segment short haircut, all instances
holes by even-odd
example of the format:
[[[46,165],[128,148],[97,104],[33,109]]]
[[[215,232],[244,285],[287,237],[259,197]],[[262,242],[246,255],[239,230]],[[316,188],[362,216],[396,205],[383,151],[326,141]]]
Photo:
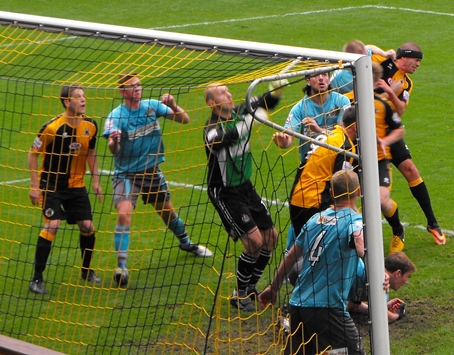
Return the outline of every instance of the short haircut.
[[[359,178],[357,174],[352,170],[345,170],[347,169],[336,172],[331,178],[331,192],[333,197],[335,201],[346,200],[352,198],[357,192],[359,188]]]
[[[127,72],[119,75],[118,80],[118,87],[120,88],[124,88],[126,84],[134,78],[138,76],[138,73],[136,72]]]
[[[342,123],[345,129],[351,126],[356,123],[356,107],[357,106],[353,105],[345,109],[342,119]]]
[[[416,271],[416,267],[412,261],[408,257],[404,252],[396,252],[389,255],[385,260],[385,269],[389,272],[394,272],[400,269],[403,274],[410,272],[412,273]]]
[[[214,99],[213,90],[214,90],[218,87],[223,86],[225,86],[225,84],[218,82],[213,83],[209,84],[205,90],[204,94],[204,98],[206,103],[211,99]]]
[[[372,63],[372,67],[373,83],[377,83],[382,77],[383,75],[383,68],[379,63],[373,62]]]
[[[64,102],[66,100],[71,100],[73,91],[77,89],[81,89],[84,90],[84,89],[80,84],[74,83],[74,84],[62,86],[60,93],[60,100],[64,108],[66,109],[66,106]]]
[[[349,53],[362,54],[366,51],[366,47],[364,43],[362,41],[358,40],[353,40],[344,45],[343,50],[345,52]]]

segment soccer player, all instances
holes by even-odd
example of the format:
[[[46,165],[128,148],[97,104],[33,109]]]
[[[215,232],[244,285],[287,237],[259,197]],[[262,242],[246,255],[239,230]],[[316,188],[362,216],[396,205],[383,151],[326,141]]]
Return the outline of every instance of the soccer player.
[[[338,171],[344,169],[353,169],[354,164],[354,159],[341,152],[337,152],[327,148],[319,146],[315,144],[311,144],[310,151],[298,169],[297,174],[290,199],[290,215],[295,237],[299,234],[303,225],[316,213],[324,210],[332,204],[332,198],[329,192],[330,187],[329,182],[333,174]],[[315,140],[343,150],[344,151],[356,152],[355,145],[357,136],[356,125],[356,107],[350,107],[345,110],[341,123],[339,125],[335,125],[332,131],[323,131]],[[279,147],[281,144],[280,140],[285,138],[285,134],[279,132],[274,134],[273,139]],[[287,240],[288,250],[293,244],[293,237]]]
[[[245,103],[235,107],[232,96],[227,86],[219,83],[213,83],[208,86],[205,92],[205,99],[212,112],[204,130],[205,148],[208,160],[208,172],[207,176],[208,196],[216,209],[226,230],[234,242],[240,239],[243,244],[244,248],[237,265],[237,283],[230,300],[231,305],[241,310],[249,312],[257,311],[254,301],[258,293],[256,286],[276,247],[278,236],[269,212],[250,180],[252,173],[252,157],[250,149],[250,141],[253,118],[247,111]],[[278,104],[281,92],[274,89],[262,96],[252,98],[252,105],[255,110],[272,109]],[[276,88],[280,84],[273,83],[269,89]]]
[[[47,294],[42,277],[51,250],[51,246],[62,221],[66,219],[68,224],[77,224],[80,231],[80,246],[82,257],[81,278],[89,282],[99,283],[101,280],[90,267],[95,241],[95,234],[92,219],[92,209],[84,181],[84,177],[87,164],[91,174],[93,190],[100,202],[102,198],[102,190],[99,182],[98,167],[95,145],[96,145],[97,125],[94,120],[85,116],[86,106],[86,101],[83,88],[77,84],[61,87],[60,98],[65,111],[42,126],[28,154],[28,162],[31,184],[29,195],[34,206],[41,206],[45,225],[39,234],[35,256],[34,275],[29,287],[30,291],[37,294]],[[38,158],[42,154],[42,164],[38,170]]]
[[[400,221],[398,207],[397,203],[391,198],[391,187],[392,183],[390,161],[391,155],[390,150],[390,146],[403,138],[405,132],[399,115],[394,111],[389,102],[374,91],[375,122],[377,137],[377,149],[379,173],[380,197],[381,210],[392,229],[393,235],[400,239],[404,239],[404,228]],[[389,95],[393,95],[393,89],[384,82],[381,78],[383,71],[382,67],[378,63],[372,62],[372,68],[374,88],[383,91]],[[389,253],[395,252],[392,244]]]
[[[392,49],[385,51],[378,47],[374,45],[365,45],[362,41],[358,40],[353,40],[344,45],[343,50],[344,52],[349,53],[361,54],[371,56],[374,54],[377,54],[384,57],[389,58],[395,59],[396,52]],[[338,69],[332,73],[330,83],[333,89],[337,90],[340,94],[345,94],[349,93],[353,91],[353,75],[351,69]]]
[[[175,101],[173,96],[169,94],[163,95],[160,101],[154,99],[142,100],[142,85],[136,72],[120,74],[118,82],[120,93],[124,101],[108,115],[105,125],[103,136],[108,138],[108,148],[114,156],[115,169],[113,182],[114,196],[114,203],[118,213],[114,236],[115,249],[117,253],[117,268],[113,276],[119,286],[127,286],[129,279],[129,273],[127,269],[127,261],[130,239],[132,214],[140,194],[145,205],[151,203],[165,224],[174,234],[178,239],[180,249],[200,257],[212,257],[212,252],[204,246],[192,243],[183,222],[173,208],[167,183],[159,165],[165,161],[161,129],[158,120],[159,116],[185,125],[190,119],[186,112]]]
[[[329,75],[328,73],[323,73],[306,78],[306,85],[303,89],[304,95],[303,99],[296,104],[291,110],[285,122],[284,128],[300,133],[310,138],[315,139],[323,133],[332,129],[342,121],[342,117],[345,109],[350,107],[350,102],[347,97],[331,90]],[[300,138],[299,145],[300,164],[295,178],[290,196],[294,196],[294,189],[299,186],[300,173],[304,167],[308,157],[312,152],[311,148],[319,146],[314,145]],[[293,136],[285,133],[279,133],[273,137],[275,142],[280,148],[287,149],[293,144]],[[294,237],[293,225],[291,225],[288,231],[287,240],[287,245],[290,245]],[[292,202],[294,206],[305,207],[304,201],[296,201],[295,197]],[[292,219],[293,220],[298,217],[295,210]]]
[[[409,76],[415,72],[420,65],[423,58],[423,54],[419,46],[412,42],[406,42],[400,46],[396,53],[396,59],[388,58],[377,55],[372,55],[372,60],[380,64],[383,68],[383,80],[394,89],[385,95],[392,104],[395,111],[401,116],[403,115],[409,102],[410,96],[413,89],[413,83]],[[441,245],[446,244],[446,238],[440,227],[436,218],[432,207],[428,190],[413,161],[409,150],[403,138],[391,146],[392,163],[396,166],[406,179],[413,195],[417,200],[425,215],[427,220],[427,230],[431,233],[436,244]],[[394,235],[391,244],[391,251],[401,251],[404,247],[404,235],[400,236]]]
[[[318,350],[324,349],[330,346],[332,350],[348,348],[348,354],[365,354],[358,331],[346,308],[346,303],[353,283],[356,279],[357,267],[360,257],[364,257],[364,245],[362,216],[357,212],[356,201],[360,193],[358,176],[353,170],[340,170],[331,177],[331,193],[335,204],[322,212],[316,213],[303,227],[294,244],[281,263],[270,286],[257,296],[263,308],[269,303],[275,304],[279,292],[287,273],[300,258],[304,261],[289,302],[290,320],[290,329],[288,342],[286,343],[285,354],[316,354]],[[314,332],[318,335],[313,337]]]
[[[407,284],[412,274],[416,271],[416,267],[404,252],[396,252],[389,255],[385,260],[385,273],[387,274],[389,283],[390,289],[397,291],[403,286]],[[363,262],[358,271],[358,283],[355,282],[347,308],[349,312],[354,312],[364,314],[368,314],[368,304],[361,302],[366,288],[366,282],[364,268]],[[390,323],[401,319],[405,314],[405,304],[400,298],[395,298],[387,301],[388,315],[388,322]]]

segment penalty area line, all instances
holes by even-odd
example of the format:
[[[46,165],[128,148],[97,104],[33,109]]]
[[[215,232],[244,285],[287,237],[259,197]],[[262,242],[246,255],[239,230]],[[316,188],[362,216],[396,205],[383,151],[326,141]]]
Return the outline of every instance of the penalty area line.
[[[430,15],[445,16],[454,17],[454,13],[447,13],[425,10],[387,6],[375,5],[364,5],[360,6],[351,6],[347,7],[330,9],[288,13],[277,15],[267,15],[243,18],[238,18],[215,21],[207,21],[195,23],[189,23],[177,25],[162,26],[149,28],[155,30],[165,30],[201,26],[214,25],[230,23],[235,23],[249,21],[263,20],[277,18],[283,18],[293,16],[302,16],[316,14],[321,14],[325,13],[346,11],[366,9],[375,9],[397,11],[420,13]]]
[[[189,188],[202,191],[206,191],[207,189],[200,185],[196,185],[184,183],[175,182],[171,181],[166,181],[170,186],[181,187]],[[278,199],[272,200],[266,199],[262,199],[271,205],[288,207],[289,205],[287,201],[283,202]],[[15,180],[0,182],[0,186],[3,185],[12,185],[27,182],[31,179],[19,179]],[[425,226],[417,225],[412,225],[403,221],[403,225],[406,227],[411,227],[422,230],[427,231]],[[114,172],[107,170],[100,170],[99,172],[101,176],[112,176]],[[443,229],[443,232],[448,236],[454,236],[454,231],[450,230]],[[382,220],[382,224],[386,224],[386,220]],[[87,176],[89,173],[87,170]]]

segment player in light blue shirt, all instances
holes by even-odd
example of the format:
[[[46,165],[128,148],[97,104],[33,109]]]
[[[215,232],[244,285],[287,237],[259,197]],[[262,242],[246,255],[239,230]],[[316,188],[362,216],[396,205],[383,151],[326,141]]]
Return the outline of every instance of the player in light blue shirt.
[[[290,300],[290,326],[289,339],[284,354],[294,353],[303,343],[306,354],[315,354],[317,349],[321,350],[330,346],[332,350],[348,349],[348,354],[365,354],[357,329],[346,308],[349,293],[356,278],[359,258],[364,256],[364,246],[362,217],[356,209],[356,199],[360,195],[358,175],[351,170],[341,170],[333,175],[331,181],[331,191],[334,201],[334,206],[314,215],[306,224],[297,238],[294,245],[282,261],[270,286],[258,296],[263,308],[270,302],[274,304],[287,273],[302,256],[303,264]],[[314,333],[318,335],[305,344]]]
[[[283,127],[297,132],[314,139],[324,131],[333,129],[336,124],[340,123],[343,115],[344,109],[351,106],[348,98],[336,92],[331,91],[328,72],[307,78],[307,84],[303,91],[306,95],[291,110]],[[275,133],[273,138],[276,144],[282,148],[289,148],[294,140],[292,135],[280,133]],[[299,144],[300,162],[302,163],[307,160],[306,153],[310,154],[311,144],[307,140],[300,139]]]
[[[164,162],[164,146],[162,140],[162,134],[158,118],[163,117],[184,124],[189,123],[189,117],[185,111],[177,105],[172,95],[168,94],[163,95],[161,101],[155,100],[142,100],[142,88],[140,80],[136,73],[121,74],[118,82],[121,94],[124,100],[122,104],[112,111],[107,118],[103,135],[108,141],[108,148],[114,156],[115,172],[113,180],[114,202],[118,214],[114,237],[115,248],[117,252],[117,268],[113,276],[119,286],[127,286],[129,279],[129,273],[127,269],[127,260],[130,241],[130,230],[132,214],[140,194],[145,204],[152,204],[164,223],[174,234],[178,238],[180,250],[202,257],[212,257],[212,252],[205,247],[191,242],[184,223],[173,208],[167,183],[159,167],[160,163]]]

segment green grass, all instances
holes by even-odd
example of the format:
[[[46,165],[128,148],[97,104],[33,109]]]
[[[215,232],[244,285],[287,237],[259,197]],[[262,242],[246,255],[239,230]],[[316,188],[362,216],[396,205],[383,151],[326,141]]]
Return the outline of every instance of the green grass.
[[[144,28],[156,28],[177,32],[332,50],[340,50],[345,42],[354,38],[386,48],[396,48],[405,41],[414,41],[422,47],[425,56],[421,66],[412,77],[415,84],[409,107],[403,118],[407,133],[406,139],[418,167],[429,189],[436,214],[443,229],[452,237],[453,223],[452,203],[454,196],[451,179],[454,171],[451,141],[453,126],[449,103],[452,95],[451,54],[453,21],[452,6],[444,1],[403,1],[393,4],[376,1],[363,2],[353,1],[294,2],[225,0],[212,2],[160,1],[110,2],[83,1],[72,4],[61,2],[23,0],[2,4],[2,10]],[[109,289],[111,270],[105,266],[114,264],[110,235],[115,216],[109,202],[95,205],[96,219],[100,221],[98,237],[102,242],[94,262],[100,269],[104,282],[102,288],[91,290],[81,287],[78,277],[77,233],[59,231],[51,260],[61,267],[50,266],[48,271],[55,280],[53,291],[58,291],[59,299],[74,305],[94,326],[84,328],[91,341],[101,339],[114,350],[115,338],[130,342],[137,353],[143,353],[144,344],[137,345],[138,339],[152,339],[166,329],[153,327],[149,334],[134,334],[134,329],[98,329],[108,315],[112,314],[111,324],[121,323],[128,317],[135,317],[134,322],[140,327],[162,318],[164,324],[170,324],[180,309],[184,321],[189,318],[183,305],[176,304],[177,310],[161,310],[155,305],[163,305],[181,292],[166,283],[170,279],[186,284],[191,293],[198,286],[187,283],[192,269],[201,270],[200,281],[207,277],[214,285],[216,272],[222,269],[221,260],[191,262],[176,255],[174,239],[169,233],[165,234],[161,222],[142,205],[138,206],[135,227],[145,232],[133,236],[146,252],[136,253],[133,292],[113,291]],[[402,177],[394,168],[393,198],[398,202],[402,220],[408,223],[406,252],[419,268],[407,286],[390,296],[398,296],[407,303],[407,318],[390,326],[391,352],[395,354],[450,354],[454,344],[450,336],[454,326],[452,319],[452,299],[453,247],[451,237],[445,247],[435,246],[430,235],[424,230],[425,218]],[[11,298],[2,293],[0,318],[16,309],[22,318],[6,319],[5,329],[16,329],[14,336],[23,337],[21,326],[27,318],[34,322],[33,314],[40,308],[42,315],[54,311],[61,319],[80,319],[49,299],[43,301],[27,296],[28,280],[41,213],[28,205],[28,182],[9,188],[2,187],[1,223],[5,236],[13,236],[22,242],[13,245],[1,241],[1,274],[11,291]],[[27,179],[25,153],[37,130],[47,117],[30,116],[38,112],[59,113],[60,107],[46,87],[32,93],[20,82],[7,90],[41,98],[19,116],[10,97],[2,104],[2,147],[14,147],[0,157],[1,172],[4,181]],[[164,169],[168,180],[201,185],[203,178],[205,158],[201,152],[201,133],[199,128],[209,114],[200,111],[188,127],[171,127],[176,131],[189,136],[189,140],[165,141],[169,151]],[[180,213],[191,225],[191,232],[219,252],[238,253],[225,246],[226,237],[203,191],[196,190],[189,193],[184,187],[174,186],[173,198],[175,205],[184,206]],[[102,113],[118,103],[117,94],[90,87],[89,104],[102,127]],[[58,77],[46,69],[52,63],[44,61],[38,64],[39,70],[27,74],[37,79],[61,81],[70,78],[85,79],[79,70],[72,72],[65,61],[54,66],[62,69]],[[280,173],[272,179],[279,182],[283,176],[292,182],[295,156],[290,152],[283,160],[282,166],[272,169]],[[27,329],[27,334],[44,332],[55,337],[62,337],[81,328],[61,324],[59,328]],[[255,158],[263,166],[261,151],[268,144],[271,133],[262,129],[255,145]],[[274,208],[277,229],[285,231],[288,221],[288,211]],[[186,95],[185,107],[203,107],[201,94]],[[71,53],[89,70],[89,51],[80,49]],[[191,173],[179,173],[182,150],[190,163]],[[84,347],[71,343],[63,348],[66,353],[84,352]],[[179,340],[181,329],[170,328],[170,340]],[[104,141],[100,139],[98,147],[99,155],[108,157]],[[390,229],[384,225],[384,245],[386,251],[390,238]],[[276,186],[276,194],[281,200],[285,199],[285,186]],[[226,279],[220,293],[226,296],[232,290]],[[100,166],[105,170],[111,170],[111,159],[104,159]],[[108,52],[118,50],[118,46],[107,42],[103,44]],[[102,181],[105,192],[110,193],[110,181],[105,176]],[[175,270],[160,270],[162,263],[176,266]],[[227,258],[228,270],[234,270],[234,258]],[[107,311],[91,309],[90,304],[102,305]],[[16,63],[18,73],[25,73],[20,63]],[[54,348],[60,346],[58,342],[46,344]],[[260,172],[267,184],[268,173]],[[287,95],[297,95],[293,87]],[[244,323],[257,327],[253,320]],[[192,149],[187,142],[197,142]],[[362,7],[366,4],[385,7]],[[212,79],[202,77],[201,83]],[[155,84],[150,77],[148,86]],[[207,325],[200,321],[201,329]]]

